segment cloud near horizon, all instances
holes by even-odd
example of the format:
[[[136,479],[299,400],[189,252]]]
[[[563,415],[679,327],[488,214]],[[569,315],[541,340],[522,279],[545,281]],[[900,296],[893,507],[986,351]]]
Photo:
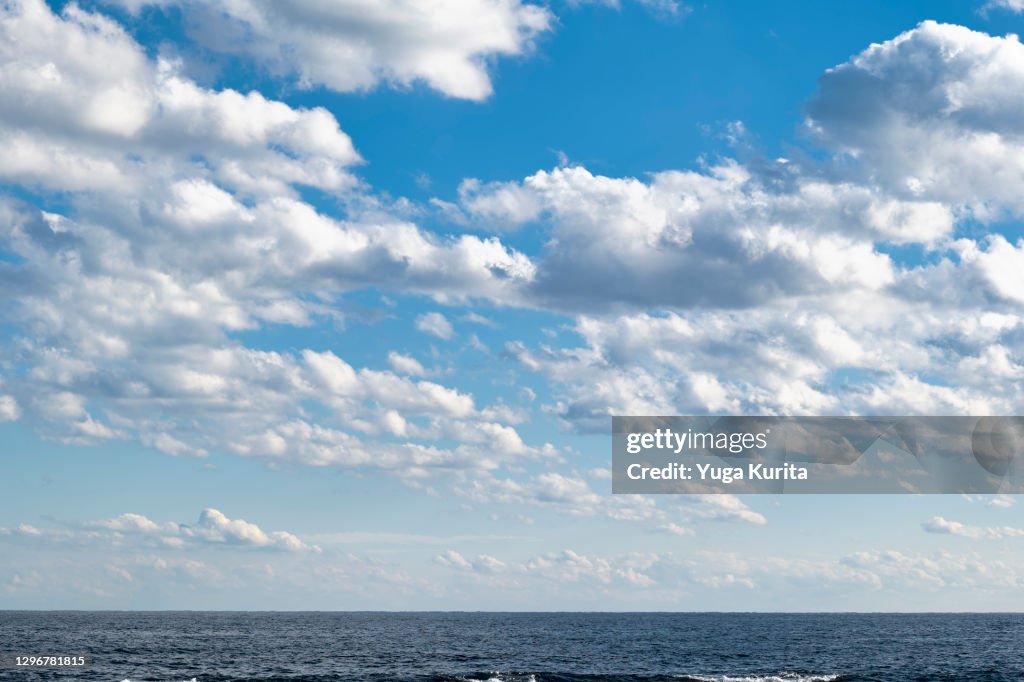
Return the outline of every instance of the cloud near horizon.
[[[122,549],[148,547],[181,550],[206,546],[216,546],[272,550],[288,552],[321,552],[319,546],[306,544],[293,534],[283,531],[266,532],[257,525],[240,519],[231,519],[218,509],[208,508],[201,512],[197,522],[191,525],[173,522],[157,523],[143,515],[135,513],[124,513],[114,518],[80,522],[61,528],[41,528],[24,523],[11,528],[0,527],[0,537],[64,544],[80,542],[111,544]]]

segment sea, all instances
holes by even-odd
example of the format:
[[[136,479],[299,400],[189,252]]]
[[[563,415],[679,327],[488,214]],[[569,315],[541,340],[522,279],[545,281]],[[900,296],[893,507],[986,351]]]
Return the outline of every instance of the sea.
[[[493,682],[675,682],[990,681],[1024,680],[1024,614],[499,613],[233,612],[0,612],[0,650],[5,658],[0,681],[71,680],[203,682],[240,681]],[[10,665],[13,655],[85,655],[90,663],[82,668],[21,668]]]

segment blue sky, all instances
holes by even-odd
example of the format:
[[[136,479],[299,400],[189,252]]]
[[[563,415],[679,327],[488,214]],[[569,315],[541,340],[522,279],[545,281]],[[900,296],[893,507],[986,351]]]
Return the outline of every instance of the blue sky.
[[[612,496],[609,475],[611,414],[1019,414],[1024,400],[1024,201],[1024,49],[1014,35],[1024,24],[1020,3],[720,3],[481,0],[446,2],[109,0],[77,4],[19,0],[0,9],[0,286],[5,293],[0,311],[0,608],[776,610],[1022,610],[1024,525],[1015,496]]]

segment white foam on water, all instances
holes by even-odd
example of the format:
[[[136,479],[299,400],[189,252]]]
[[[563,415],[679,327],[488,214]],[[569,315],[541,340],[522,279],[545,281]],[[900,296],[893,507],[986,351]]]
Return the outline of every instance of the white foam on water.
[[[755,674],[734,676],[728,675],[713,676],[694,674],[676,675],[682,679],[697,682],[833,682],[840,679],[841,674],[815,674],[803,675],[795,673],[783,672],[779,673],[759,675]]]
[[[501,675],[500,673],[492,676],[485,682],[537,682],[534,674],[530,674],[526,677],[514,675]]]
[[[479,680],[472,678],[459,678],[466,682],[537,682],[535,674],[521,675],[496,673],[492,673],[490,677],[485,680]]]

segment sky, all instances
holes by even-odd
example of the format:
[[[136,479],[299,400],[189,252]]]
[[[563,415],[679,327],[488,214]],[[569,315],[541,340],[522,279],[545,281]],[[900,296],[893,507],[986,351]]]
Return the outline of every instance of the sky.
[[[612,495],[610,478],[611,414],[1014,415],[1024,407],[1024,50],[1021,0],[982,2],[681,2],[673,0],[294,0],[101,0],[76,3],[11,0],[0,7],[0,609],[895,611],[1024,611],[1024,519],[1013,495]]]

